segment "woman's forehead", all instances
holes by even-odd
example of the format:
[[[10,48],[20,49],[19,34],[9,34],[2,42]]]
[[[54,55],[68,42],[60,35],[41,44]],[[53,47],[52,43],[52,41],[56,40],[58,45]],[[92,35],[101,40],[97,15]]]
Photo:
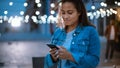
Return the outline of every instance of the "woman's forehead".
[[[76,9],[73,3],[69,2],[66,2],[61,5],[62,6],[61,8],[62,10],[65,9],[63,10],[68,9]]]

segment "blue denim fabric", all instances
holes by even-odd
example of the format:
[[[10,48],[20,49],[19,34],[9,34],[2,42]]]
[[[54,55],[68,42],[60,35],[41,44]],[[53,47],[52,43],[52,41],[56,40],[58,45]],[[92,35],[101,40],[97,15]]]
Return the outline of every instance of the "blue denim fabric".
[[[70,48],[70,52],[72,55],[75,61],[76,62],[73,62],[69,60],[67,60],[66,65],[67,68],[96,68],[100,60],[100,41],[99,36],[95,28],[91,26],[84,26],[82,27],[78,26],[73,34],[73,37]],[[53,36],[52,35],[51,43],[54,44],[61,46],[62,45],[66,38],[66,34],[65,30],[62,30],[58,28],[57,30],[56,28],[56,30]],[[53,64],[54,66],[54,63],[51,58],[49,53],[45,58],[45,68],[50,68]],[[60,61],[62,60],[60,60],[56,63],[58,63],[58,68],[60,68],[60,63],[61,65]]]

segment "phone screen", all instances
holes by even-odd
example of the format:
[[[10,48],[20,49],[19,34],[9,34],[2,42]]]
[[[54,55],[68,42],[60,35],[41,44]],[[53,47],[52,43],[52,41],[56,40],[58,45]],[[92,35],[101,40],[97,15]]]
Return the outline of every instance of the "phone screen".
[[[46,45],[52,49],[53,48],[60,49],[54,44],[48,44]]]

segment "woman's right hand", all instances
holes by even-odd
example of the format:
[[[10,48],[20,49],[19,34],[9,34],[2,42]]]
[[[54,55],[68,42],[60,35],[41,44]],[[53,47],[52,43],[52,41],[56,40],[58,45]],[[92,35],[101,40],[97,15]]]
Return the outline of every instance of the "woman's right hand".
[[[51,51],[49,51],[54,62],[57,62],[58,58],[58,50],[55,48],[51,49],[49,50]]]

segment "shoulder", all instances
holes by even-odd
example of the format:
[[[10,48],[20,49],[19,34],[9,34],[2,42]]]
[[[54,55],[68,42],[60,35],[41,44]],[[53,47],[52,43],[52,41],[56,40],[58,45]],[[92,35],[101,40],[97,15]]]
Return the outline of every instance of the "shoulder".
[[[94,35],[99,36],[98,32],[95,27],[91,26],[87,26],[85,27],[86,31],[90,34],[91,37],[91,35],[94,36]]]
[[[92,32],[96,31],[96,28],[92,26],[85,26],[84,29],[91,32],[92,30]]]
[[[62,32],[63,30],[57,27],[56,26],[55,32],[54,30],[53,36],[56,36]]]
[[[54,33],[58,33],[62,31],[63,30],[57,27],[56,28]]]
[[[53,40],[58,38],[59,34],[61,33],[61,29],[57,27],[56,28],[52,36],[51,37],[51,43],[54,43]]]

